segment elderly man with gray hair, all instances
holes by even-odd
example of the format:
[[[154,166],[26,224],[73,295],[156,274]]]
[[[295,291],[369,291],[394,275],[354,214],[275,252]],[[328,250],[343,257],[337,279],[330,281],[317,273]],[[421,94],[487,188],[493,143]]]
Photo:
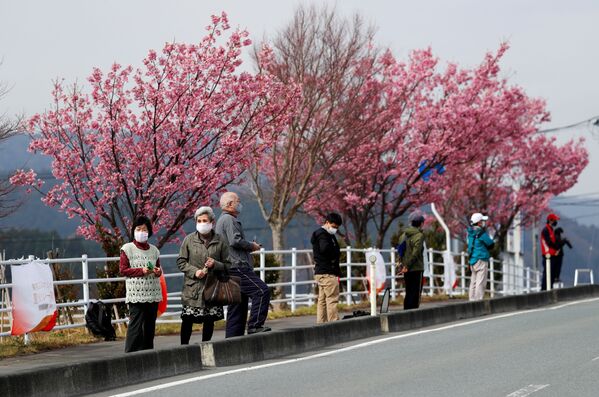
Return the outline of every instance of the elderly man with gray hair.
[[[237,219],[242,210],[242,204],[237,194],[233,192],[226,192],[221,196],[220,203],[222,213],[216,224],[216,232],[226,240],[230,248],[229,252],[231,263],[230,275],[239,276],[241,281],[240,285],[242,298],[242,303],[229,305],[227,310],[226,333],[226,338],[244,335],[247,321],[247,334],[270,331],[270,327],[263,327],[267,316],[270,300],[270,292],[266,283],[259,278],[254,271],[253,266],[252,252],[260,249],[260,245],[255,242],[251,242],[246,239],[241,222]],[[251,309],[249,321],[247,319],[248,311],[248,304],[251,299]]]
[[[185,345],[189,343],[194,323],[202,323],[202,341],[210,341],[214,328],[214,322],[224,318],[223,307],[210,305],[204,301],[203,292],[207,275],[213,272],[221,272],[230,267],[229,254],[229,248],[224,238],[215,233],[213,229],[215,217],[211,207],[204,206],[195,211],[196,231],[186,236],[181,246],[177,263],[178,268],[184,273],[184,279],[181,297],[182,299],[181,330],[180,334],[181,344]]]

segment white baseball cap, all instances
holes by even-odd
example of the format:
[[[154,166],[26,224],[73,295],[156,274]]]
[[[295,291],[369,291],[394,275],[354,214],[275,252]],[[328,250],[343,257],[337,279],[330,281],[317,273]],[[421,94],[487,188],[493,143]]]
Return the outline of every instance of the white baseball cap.
[[[486,216],[481,213],[473,213],[471,217],[471,222],[472,224],[476,224],[483,220],[485,221],[488,220],[488,216]]]

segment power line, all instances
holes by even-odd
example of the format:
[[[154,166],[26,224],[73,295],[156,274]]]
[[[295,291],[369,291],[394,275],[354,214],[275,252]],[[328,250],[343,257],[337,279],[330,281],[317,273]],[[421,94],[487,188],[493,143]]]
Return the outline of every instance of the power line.
[[[599,191],[596,192],[584,193],[574,195],[558,196],[553,198],[553,200],[562,200],[575,199],[579,197],[586,197],[599,195]]]
[[[591,123],[592,126],[599,127],[599,116],[593,116],[591,118],[565,126],[551,128],[537,131],[537,133],[546,133],[557,132],[563,130],[569,129],[577,126],[589,123]]]
[[[569,219],[574,219],[587,218],[591,218],[599,216],[599,212],[593,212],[595,213],[581,215],[573,217],[569,217]]]

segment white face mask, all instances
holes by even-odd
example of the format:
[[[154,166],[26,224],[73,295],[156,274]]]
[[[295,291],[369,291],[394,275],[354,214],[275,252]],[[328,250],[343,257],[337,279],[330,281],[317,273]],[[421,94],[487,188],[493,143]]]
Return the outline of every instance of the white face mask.
[[[328,228],[325,228],[327,232],[331,234],[331,235],[335,235],[336,234],[338,229],[336,228],[330,227],[326,227]]]
[[[148,238],[148,232],[140,231],[136,231],[138,230],[134,231],[134,239],[140,243],[144,243],[147,242]]]
[[[196,223],[196,229],[200,234],[205,235],[211,232],[211,231],[213,227],[212,223]]]

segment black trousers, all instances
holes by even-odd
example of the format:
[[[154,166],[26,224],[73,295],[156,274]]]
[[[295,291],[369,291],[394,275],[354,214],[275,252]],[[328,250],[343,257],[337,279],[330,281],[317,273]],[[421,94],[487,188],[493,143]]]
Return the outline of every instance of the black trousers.
[[[556,255],[555,264],[555,272],[552,273],[552,278],[556,277],[555,278],[555,282],[558,282],[560,279],[563,261],[563,253],[557,256]]]
[[[265,282],[261,280],[252,268],[234,268],[229,271],[231,275],[240,277],[241,281],[240,285],[242,302],[238,304],[228,305],[227,311],[226,330],[226,338],[245,335],[246,322],[247,328],[252,329],[262,327],[266,319],[268,312],[270,300],[270,292]],[[249,321],[247,321],[248,305],[251,300],[251,309]]]
[[[551,274],[551,282],[552,286],[559,278],[561,271],[563,256],[553,256],[550,258]],[[543,270],[541,285],[541,290],[547,290],[546,275],[546,258],[542,256]]]
[[[155,326],[158,308],[158,302],[151,302],[149,303],[131,303],[128,305],[129,309],[129,321],[125,344],[125,353],[142,350],[153,349],[153,341],[155,333]]]
[[[186,317],[182,319],[180,334],[181,345],[188,345],[192,332],[193,323],[193,319]],[[214,327],[214,321],[210,320],[204,320],[202,324],[203,324],[202,333],[202,341],[210,341],[213,335]]]
[[[404,310],[419,308],[420,300],[423,285],[422,282],[423,275],[423,271],[409,271],[404,274],[405,287]]]

